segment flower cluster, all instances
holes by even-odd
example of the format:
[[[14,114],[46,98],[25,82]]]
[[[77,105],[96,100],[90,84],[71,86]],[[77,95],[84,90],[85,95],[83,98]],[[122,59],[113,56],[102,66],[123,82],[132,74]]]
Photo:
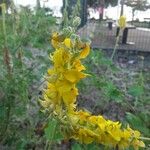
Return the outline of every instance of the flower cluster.
[[[123,29],[126,27],[126,17],[122,15],[122,17],[121,15],[118,21],[119,26],[122,30]]]
[[[47,82],[47,88],[43,92],[43,98],[40,102],[44,109],[52,113],[57,117],[60,122],[62,126],[62,132],[66,138],[70,139],[74,139],[79,141],[82,143],[88,144],[94,142],[110,147],[117,148],[120,150],[132,146],[136,149],[140,147],[144,147],[144,143],[140,139],[140,132],[133,130],[128,126],[125,130],[121,127],[121,123],[108,120],[101,116],[93,116],[90,112],[81,110],[77,110],[76,105],[76,99],[78,94],[78,90],[76,86],[79,81],[89,75],[83,72],[86,68],[82,65],[81,60],[87,57],[90,51],[90,44],[87,42],[81,42],[80,37],[74,34],[62,33],[63,34],[54,33],[51,39],[52,46],[56,49],[50,56],[50,58],[53,63],[53,67],[50,69],[48,69]]]

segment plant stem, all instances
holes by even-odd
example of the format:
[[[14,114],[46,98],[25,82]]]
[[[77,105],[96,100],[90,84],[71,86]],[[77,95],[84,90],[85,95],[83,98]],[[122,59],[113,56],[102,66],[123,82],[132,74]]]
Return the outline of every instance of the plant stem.
[[[150,138],[146,137],[141,137],[138,139],[150,141]]]
[[[0,5],[2,9],[2,26],[3,30],[4,42],[4,54],[3,52],[4,62],[5,64],[8,72],[9,78],[11,76],[11,72],[10,57],[10,53],[7,47],[7,41],[6,26],[6,18],[5,14],[6,10],[6,5],[7,4],[3,3]]]
[[[120,36],[120,30],[122,29],[119,29],[119,32],[116,39],[115,46],[112,53],[110,60],[112,61],[116,52],[117,49]],[[107,67],[105,73],[106,75],[110,69],[110,65],[108,66]]]
[[[5,24],[6,20],[5,14],[6,8],[6,4],[4,2],[2,5],[1,3],[2,13],[2,25],[3,29],[4,43],[5,48],[7,44],[6,28],[6,22]]]
[[[48,150],[47,149],[49,141],[47,139],[46,144],[44,150]]]
[[[113,50],[113,52],[110,59],[113,60],[113,58],[115,54],[117,49],[120,36],[120,30],[122,29],[119,29],[119,32],[117,36],[115,46]]]
[[[9,83],[11,84],[12,76],[12,71],[10,61],[10,53],[7,47],[8,47],[7,45],[7,41],[6,26],[6,18],[5,14],[6,10],[6,4],[4,3],[3,2],[0,6],[2,9],[2,27],[3,31],[1,32],[3,32],[4,42],[3,55],[4,63],[6,66],[8,74],[7,78]],[[1,131],[2,135],[0,138],[0,142],[3,141],[4,141],[9,124],[11,112],[12,105],[11,107],[11,102],[14,98],[13,93],[10,89],[10,92],[8,88],[7,91],[8,89],[8,93],[6,95],[6,99],[4,103],[6,110],[6,119],[4,125],[5,123],[3,131]]]
[[[53,131],[51,140],[46,142],[45,150],[51,150],[52,148],[51,149],[52,143],[52,141],[54,137],[56,132],[57,124],[54,126],[54,130]]]

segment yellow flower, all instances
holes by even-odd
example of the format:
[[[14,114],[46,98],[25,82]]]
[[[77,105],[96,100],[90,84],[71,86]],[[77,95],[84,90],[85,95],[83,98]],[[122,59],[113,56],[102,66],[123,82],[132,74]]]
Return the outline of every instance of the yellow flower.
[[[63,49],[57,49],[54,54],[53,57],[54,67],[57,68],[61,66],[62,68],[64,64],[63,55]]]
[[[130,145],[130,143],[127,138],[126,140],[124,139],[120,141],[117,145],[119,150],[123,150],[129,147]]]
[[[69,65],[69,60],[70,62],[71,57],[68,51],[63,49],[64,48],[60,48],[56,50],[53,55],[54,68],[57,70],[60,70],[58,71],[63,72],[63,70],[67,68],[67,64],[66,66],[67,62]]]
[[[140,141],[141,140],[134,139],[132,142],[132,144],[135,150],[138,150],[140,146],[141,147],[144,148],[145,146],[144,142]]]
[[[113,129],[107,132],[111,135],[111,136],[113,139],[114,140],[117,142],[119,142],[121,138],[121,135],[122,133],[120,129],[114,129],[116,128]]]
[[[76,101],[76,97],[78,94],[78,89],[76,88],[72,88],[68,91],[63,93],[63,95],[62,95],[64,103],[68,106],[68,105],[72,104]]]
[[[47,89],[46,88],[45,93],[48,97],[49,99],[54,100],[58,100],[58,96],[57,98],[58,94],[58,93],[55,89],[54,91],[51,89]]]
[[[70,38],[66,38],[64,41],[64,43],[67,48],[71,48],[71,39]]]
[[[39,100],[39,104],[40,103],[42,107],[47,108],[51,105],[51,101],[47,100],[49,101],[45,100]]]
[[[75,89],[75,85],[71,83],[66,80],[62,80],[64,81],[58,81],[56,84],[58,91],[63,100],[64,103],[68,106],[70,104],[74,103],[76,100],[76,96],[78,95],[78,91],[76,87]]]
[[[95,116],[93,115],[89,117],[88,120],[89,123],[96,125],[98,124],[98,116]]]
[[[129,126],[125,129],[121,129],[121,124],[118,122],[114,122],[110,120],[106,120],[103,116],[93,116],[90,112],[81,110],[79,111],[76,110],[76,101],[78,93],[78,89],[76,87],[77,82],[82,79],[88,75],[80,71],[85,70],[85,67],[81,64],[81,59],[86,58],[90,51],[90,46],[88,43],[84,43],[79,39],[74,41],[72,48],[71,38],[66,37],[62,34],[54,33],[52,36],[52,44],[56,51],[50,57],[53,63],[53,67],[50,69],[48,69],[47,86],[43,93],[43,100],[40,100],[41,105],[47,110],[52,110],[48,112],[52,112],[59,120],[63,130],[66,137],[75,139],[82,143],[88,144],[94,142],[108,146],[113,148],[117,147],[122,150],[131,146],[136,150],[140,147],[144,147],[145,146],[143,142],[139,140],[140,138],[140,131],[132,130]],[[124,16],[120,16],[119,22],[120,28],[125,28],[126,20]]]
[[[81,79],[86,77],[86,74],[85,74],[74,69],[70,69],[72,70],[68,70],[64,72],[64,76],[66,80],[70,81],[72,83],[76,83]]]
[[[92,131],[88,129],[83,127],[84,128],[79,128],[78,132],[77,130],[75,134],[76,135],[74,135],[71,137],[81,142],[82,143],[89,144],[93,142],[94,141],[94,137],[98,136]]]
[[[59,33],[55,32],[52,34],[51,42],[52,46],[56,49],[60,47],[61,47],[61,43],[63,42],[65,38],[64,35],[59,35]]]
[[[58,33],[56,32],[54,32],[52,36],[51,43],[54,48],[58,48],[59,46],[59,42],[57,41]]]
[[[92,116],[91,115],[89,112],[80,110],[80,111],[77,112],[78,116],[81,121],[87,121],[88,117]]]
[[[73,67],[78,71],[86,70],[84,69],[86,68],[82,65],[80,60],[78,59],[76,59],[73,63]]]
[[[48,69],[47,72],[49,76],[55,73],[54,69]]]
[[[80,53],[80,56],[78,57],[82,58],[86,58],[88,55],[90,51],[90,47],[88,43],[86,43],[85,47],[83,49]]]
[[[126,130],[130,132],[131,133],[133,138],[139,139],[140,135],[140,132],[136,130],[131,129],[129,125],[128,125]]]
[[[121,16],[118,21],[119,27],[123,29],[124,28],[126,27],[126,17],[125,16]]]

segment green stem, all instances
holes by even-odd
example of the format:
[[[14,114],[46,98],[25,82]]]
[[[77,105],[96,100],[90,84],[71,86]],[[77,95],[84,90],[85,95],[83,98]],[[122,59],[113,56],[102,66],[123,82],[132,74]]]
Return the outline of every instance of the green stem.
[[[145,137],[141,137],[138,139],[150,141],[150,138]]]
[[[118,45],[120,36],[120,32],[121,28],[120,27],[119,32],[116,39],[115,46],[112,53],[110,60],[112,61],[116,52]],[[110,69],[110,65],[108,66],[107,67],[105,73],[106,75]]]
[[[7,41],[6,26],[6,18],[5,14],[6,10],[6,4],[4,3],[3,2],[0,6],[2,9],[2,26],[3,30],[4,42],[4,62],[7,68],[8,73],[9,77],[11,75],[11,71],[10,58],[10,53],[7,47]]]
[[[113,60],[113,58],[116,52],[118,46],[120,35],[120,30],[122,29],[119,29],[119,32],[117,36],[115,46],[113,50],[113,52],[110,59]]]
[[[47,139],[46,144],[44,150],[47,150],[48,148],[49,141]]]
[[[10,56],[10,53],[7,47],[7,40],[6,25],[6,17],[5,12],[6,14],[6,4],[4,3],[3,2],[0,6],[2,9],[2,25],[4,41],[4,62],[7,68],[8,74],[8,82],[12,83],[11,82],[12,78],[11,73]],[[12,107],[11,102],[14,98],[12,91],[8,89],[8,94],[6,94],[5,106],[6,110],[6,116],[5,125],[2,131],[1,132],[2,134],[0,136],[1,136],[0,138],[0,142],[5,140],[6,136],[6,133],[9,125],[11,113],[11,109]]]
[[[4,42],[5,48],[7,45],[7,41],[6,28],[6,22],[5,24],[6,20],[5,12],[6,10],[6,6],[4,2],[2,5],[1,3],[2,13],[2,24],[3,30]]]
[[[56,131],[56,129],[57,125],[55,125],[52,136],[51,140],[46,142],[45,150],[51,150],[52,148],[51,149],[52,143],[52,141],[55,135]]]

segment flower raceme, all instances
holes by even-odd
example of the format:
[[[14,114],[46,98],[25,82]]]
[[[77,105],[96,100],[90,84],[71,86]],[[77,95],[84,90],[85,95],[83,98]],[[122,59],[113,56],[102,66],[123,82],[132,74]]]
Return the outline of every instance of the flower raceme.
[[[76,105],[76,99],[78,95],[78,90],[76,86],[79,81],[89,75],[82,72],[87,69],[82,65],[81,61],[89,55],[90,49],[90,44],[86,42],[82,42],[78,36],[72,39],[70,35],[68,36],[62,34],[54,33],[51,40],[52,45],[56,50],[49,56],[53,64],[52,68],[48,69],[47,82],[47,86],[43,93],[43,100],[39,100],[44,109],[52,113],[60,120],[61,128],[64,129],[62,132],[66,138],[70,139],[74,139],[82,143],[89,144],[93,142],[104,145],[108,147],[119,148],[117,149],[122,150],[130,146],[133,146],[135,150],[136,150],[140,147],[144,147],[144,143],[140,139],[140,131],[132,130],[129,126],[125,129],[121,128],[121,123],[117,122],[114,122],[110,120],[106,120],[104,117],[99,115],[97,116],[92,115],[89,111],[77,110]]]

